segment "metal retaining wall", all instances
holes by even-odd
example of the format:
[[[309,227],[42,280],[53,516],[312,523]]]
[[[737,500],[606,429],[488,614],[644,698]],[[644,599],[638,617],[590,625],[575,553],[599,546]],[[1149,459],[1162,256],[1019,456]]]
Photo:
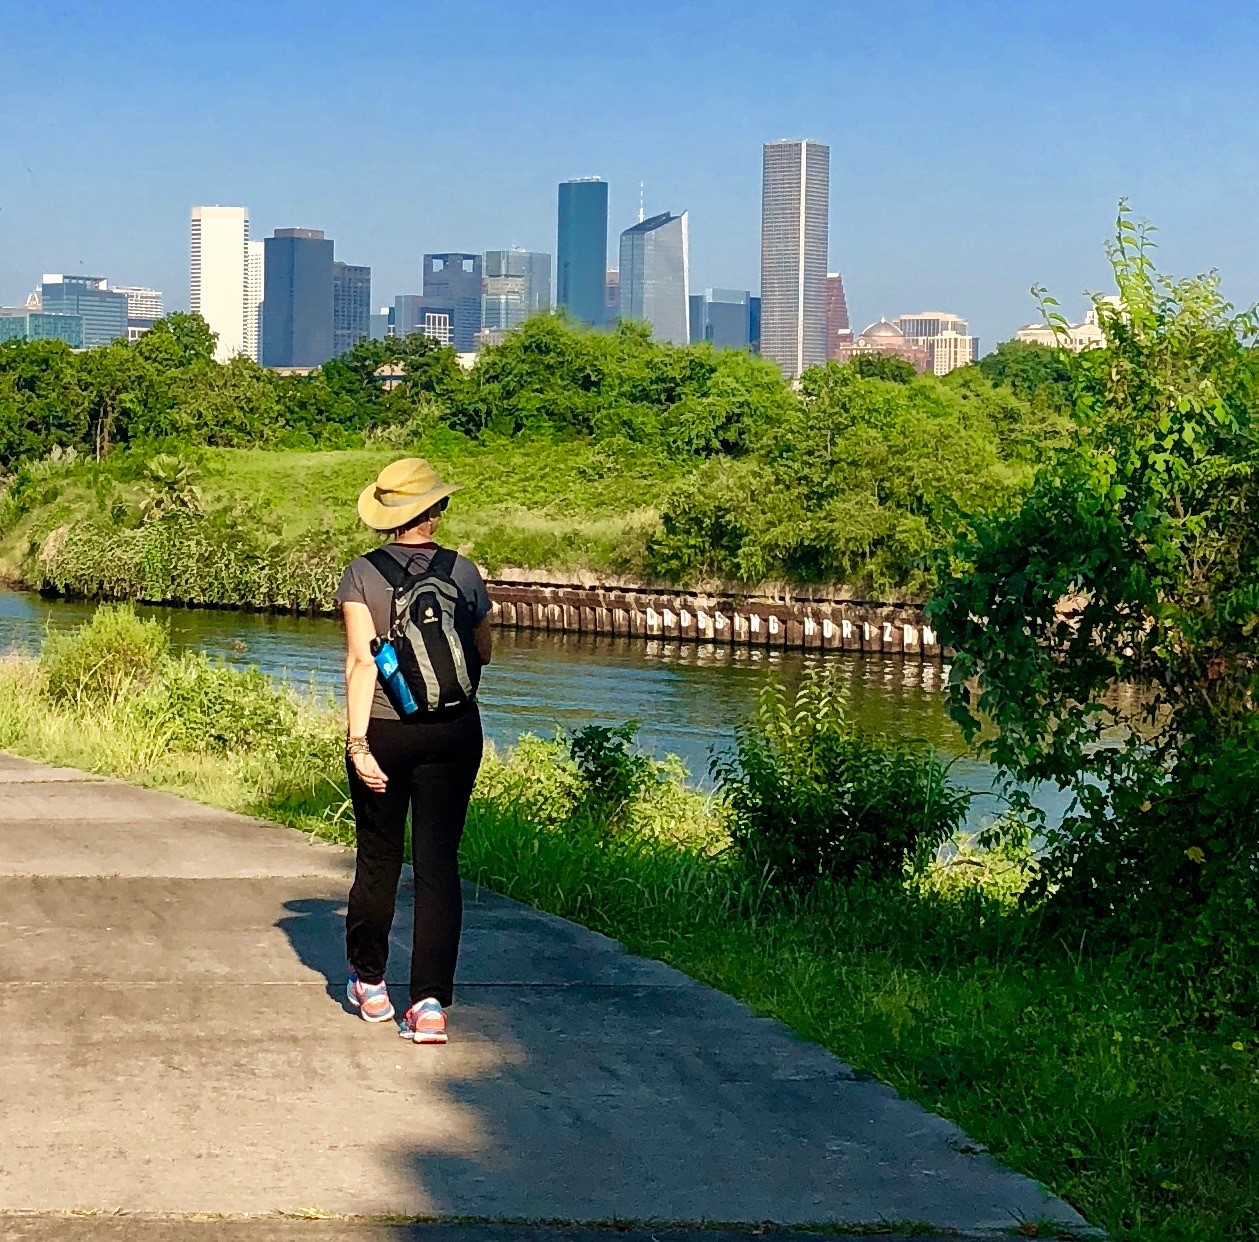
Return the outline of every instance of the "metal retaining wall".
[[[491,580],[492,622],[500,626],[525,629],[792,648],[898,654],[907,658],[940,660],[944,654],[919,605],[791,598],[778,600],[698,592]]]

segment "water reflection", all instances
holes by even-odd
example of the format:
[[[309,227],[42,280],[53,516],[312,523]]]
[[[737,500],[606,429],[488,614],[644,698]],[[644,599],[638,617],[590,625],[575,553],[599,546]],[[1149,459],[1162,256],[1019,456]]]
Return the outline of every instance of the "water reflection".
[[[961,735],[943,710],[942,693],[948,669],[936,663],[840,653],[811,653],[699,643],[497,630],[495,662],[486,672],[480,697],[487,734],[499,745],[510,745],[524,730],[550,735],[554,730],[639,719],[641,743],[655,754],[677,753],[696,777],[705,777],[711,749],[728,746],[736,722],[754,708],[760,690],[772,676],[793,691],[806,667],[822,661],[840,669],[849,688],[851,714],[866,729],[925,740],[956,760],[953,776],[971,790],[990,792],[993,769],[965,755]],[[164,620],[176,650],[199,649],[237,666],[253,664],[304,691],[331,698],[339,695],[342,676],[342,638],[338,620],[218,610],[141,607],[140,613]],[[0,648],[36,649],[46,631],[69,628],[89,618],[95,606],[0,590]],[[971,817],[975,824],[999,808],[989,795],[976,800]],[[1037,797],[1051,815],[1060,815],[1066,799],[1049,791]]]

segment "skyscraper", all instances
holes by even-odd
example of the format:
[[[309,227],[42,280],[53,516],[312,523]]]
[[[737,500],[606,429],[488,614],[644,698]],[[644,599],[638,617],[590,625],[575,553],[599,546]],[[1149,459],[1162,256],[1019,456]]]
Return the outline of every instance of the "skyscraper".
[[[850,340],[852,335],[842,276],[839,272],[826,274],[826,359],[830,361],[836,359],[839,344]]]
[[[711,288],[691,297],[691,341],[708,341],[717,348],[749,350],[752,346],[752,296],[745,290]]]
[[[371,299],[371,270],[369,266],[353,265],[334,260],[333,265],[333,356],[337,357],[349,351],[356,343],[370,336]]]
[[[486,251],[483,260],[482,301],[482,328],[488,332],[501,333],[517,326],[531,315],[545,312],[550,309],[551,255],[514,247],[509,250]]]
[[[40,305],[43,312],[54,315],[78,316],[83,320],[82,345],[89,348],[128,338],[128,300],[124,293],[109,289],[105,277],[52,274],[43,274],[39,292]]]
[[[393,312],[392,335],[401,338],[413,335],[424,335],[446,346],[453,345],[455,311],[453,307],[439,305],[437,299],[421,295],[402,294],[395,297]]]
[[[641,221],[622,232],[620,240],[620,317],[624,320],[635,320],[650,323],[655,339],[682,345],[689,341],[689,257],[688,212],[677,215],[665,212]]]
[[[217,338],[215,358],[222,363],[239,354],[248,354],[252,335],[248,305],[248,259],[249,219],[246,207],[197,206],[191,212],[190,284],[192,313],[201,315]]]
[[[786,141],[764,144],[761,263],[761,353],[779,364],[787,375],[795,377],[826,360],[826,285],[828,245],[829,183],[829,147],[813,141]]]
[[[244,354],[255,362],[261,362],[262,305],[265,291],[265,243],[261,240],[248,240],[247,245],[247,261],[245,307],[246,342]]]
[[[927,311],[916,314],[899,316],[895,321],[907,340],[926,349],[928,370],[939,376],[975,360],[979,353],[979,340],[970,335],[968,322],[949,313]]]
[[[145,287],[110,285],[112,292],[123,294],[126,298],[128,318],[155,320],[163,317],[163,295],[161,291]]]
[[[471,353],[477,348],[477,337],[481,327],[482,258],[480,254],[446,253],[442,254],[425,254],[423,258],[423,295],[428,305],[448,308],[453,314],[450,342],[458,353]]]
[[[556,304],[574,320],[594,326],[605,323],[607,252],[608,185],[596,176],[560,182],[558,189]]]
[[[262,364],[269,367],[317,367],[333,356],[333,242],[318,229],[284,228],[264,241],[264,288],[261,353]]]

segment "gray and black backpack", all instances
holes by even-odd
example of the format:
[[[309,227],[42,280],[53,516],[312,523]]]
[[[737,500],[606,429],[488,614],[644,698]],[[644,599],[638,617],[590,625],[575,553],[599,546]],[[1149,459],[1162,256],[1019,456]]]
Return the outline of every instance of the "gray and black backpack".
[[[393,587],[389,631],[384,637],[394,648],[400,673],[418,709],[413,715],[442,715],[466,706],[476,695],[482,665],[473,638],[476,621],[474,602],[466,598],[451,576],[458,555],[451,549],[438,547],[424,568],[413,573],[384,548],[375,549],[365,557]]]

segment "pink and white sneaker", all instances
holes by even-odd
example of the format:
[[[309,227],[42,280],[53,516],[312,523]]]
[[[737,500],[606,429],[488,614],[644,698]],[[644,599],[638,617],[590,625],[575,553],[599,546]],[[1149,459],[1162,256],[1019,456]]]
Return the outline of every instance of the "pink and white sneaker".
[[[441,1005],[435,998],[425,998],[411,1006],[403,1017],[399,1033],[402,1038],[410,1040],[418,1044],[447,1044],[446,1017]]]
[[[386,984],[382,982],[377,984],[367,984],[360,980],[355,973],[351,973],[347,985],[347,1001],[360,1010],[360,1016],[366,1021],[376,1023],[387,1021],[394,1017],[395,1011],[389,997]]]

